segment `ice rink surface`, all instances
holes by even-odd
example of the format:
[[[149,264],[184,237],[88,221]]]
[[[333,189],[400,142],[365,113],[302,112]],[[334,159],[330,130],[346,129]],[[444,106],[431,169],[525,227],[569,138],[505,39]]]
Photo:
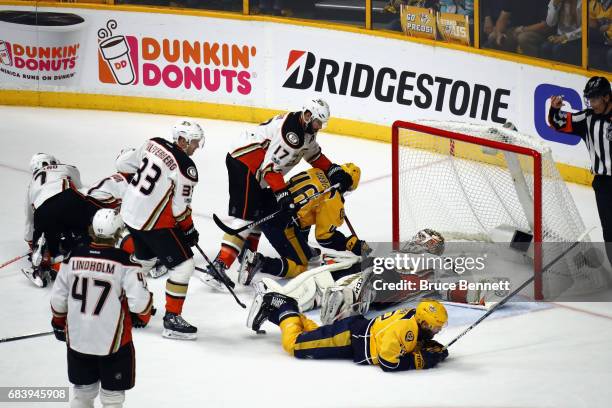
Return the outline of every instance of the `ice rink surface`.
[[[270,323],[264,325],[268,335],[256,335],[245,327],[247,311],[240,308],[229,294],[212,292],[195,275],[191,281],[183,315],[199,329],[196,342],[174,341],[161,338],[165,278],[148,281],[160,312],[145,329],[133,330],[137,359],[136,387],[127,393],[125,407],[476,407],[609,407],[612,400],[612,303],[518,304],[516,313],[503,313],[482,323],[450,349],[450,358],[432,370],[388,374],[376,367],[355,366],[350,361],[304,361],[289,357],[279,345],[280,331]],[[85,185],[114,173],[114,158],[123,147],[139,147],[148,137],[170,137],[170,127],[177,118],[168,116],[110,112],[10,107],[0,107],[2,150],[0,158],[0,183],[4,201],[0,209],[0,264],[28,250],[23,240],[24,196],[29,179],[28,162],[35,152],[53,153],[60,161],[78,166]],[[391,233],[391,211],[390,144],[320,133],[319,142],[334,163],[354,162],[362,168],[362,182],[359,189],[347,198],[346,211],[361,238],[370,241],[389,241]],[[222,234],[212,221],[212,214],[226,215],[228,193],[224,157],[242,131],[253,124],[201,119],[206,135],[206,146],[194,156],[201,178],[194,195],[194,219],[200,234],[200,244],[211,259],[217,252]],[[49,336],[0,344],[0,386],[68,386],[65,345]],[[35,288],[19,271],[27,264],[24,259],[0,270],[0,338],[50,330],[49,288]],[[580,186],[569,186],[587,226],[600,226],[591,188]],[[445,344],[482,313],[450,310],[449,326],[436,338]],[[236,294],[250,306],[252,289],[240,287]],[[18,404],[13,406],[66,406],[62,404]],[[590,235],[594,241],[602,241],[600,228]],[[262,251],[272,253],[267,242],[262,242]],[[583,146],[577,146],[575,154],[587,154]],[[199,254],[195,264],[204,265]]]

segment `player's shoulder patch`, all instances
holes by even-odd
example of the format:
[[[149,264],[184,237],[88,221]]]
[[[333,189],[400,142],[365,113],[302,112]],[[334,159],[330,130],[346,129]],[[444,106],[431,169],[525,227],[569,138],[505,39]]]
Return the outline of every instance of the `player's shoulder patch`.
[[[198,174],[196,166],[192,159],[183,151],[179,147],[163,138],[153,138],[151,140],[161,145],[169,151],[173,156],[178,164],[180,171],[184,176],[192,181],[197,182],[198,180]]]
[[[285,119],[281,128],[281,134],[284,141],[288,146],[294,149],[299,149],[304,145],[305,137],[304,130],[299,119],[302,112],[290,112]]]

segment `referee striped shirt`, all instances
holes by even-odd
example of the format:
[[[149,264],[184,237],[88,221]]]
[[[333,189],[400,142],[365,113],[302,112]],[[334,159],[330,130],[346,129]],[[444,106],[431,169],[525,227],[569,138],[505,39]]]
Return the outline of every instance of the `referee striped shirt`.
[[[552,127],[559,131],[574,134],[580,136],[585,143],[589,153],[591,162],[591,172],[596,175],[612,176],[612,129],[611,120],[612,112],[600,115],[595,114],[591,108],[574,113],[562,111],[551,107],[549,113],[549,122]]]

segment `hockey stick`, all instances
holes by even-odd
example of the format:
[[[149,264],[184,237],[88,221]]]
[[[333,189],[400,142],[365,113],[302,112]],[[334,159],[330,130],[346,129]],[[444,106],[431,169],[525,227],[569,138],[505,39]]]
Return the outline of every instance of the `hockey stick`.
[[[31,251],[29,251],[29,252],[23,255],[19,256],[16,257],[8,261],[7,261],[0,265],[0,269],[5,267],[21,259],[30,255]]]
[[[533,282],[535,278],[535,274],[522,284],[490,309],[482,316],[465,330],[451,341],[443,348],[444,350],[448,348],[494,312],[506,303],[514,296],[527,286]],[[542,269],[541,274],[545,273],[545,272],[574,248],[579,244],[580,244],[588,232],[587,230],[576,242],[571,244],[569,248],[564,251],[552,260]]]
[[[222,230],[226,233],[230,235],[236,235],[243,231],[253,228],[266,222],[272,219],[285,210],[284,209],[280,209],[256,221],[251,222],[239,228],[235,229],[228,226],[222,222],[216,214],[213,214],[213,219],[216,225]],[[297,205],[302,206],[310,201],[335,189],[339,188],[340,184],[337,183],[322,191],[305,198],[297,203]]]
[[[46,336],[54,333],[54,331],[49,331],[45,332],[41,332],[24,335],[16,336],[12,337],[0,338],[0,343],[7,342],[15,341],[25,339],[37,337]]]
[[[215,273],[221,282],[225,285],[228,290],[232,295],[236,301],[241,307],[246,309],[246,305],[241,302],[233,290],[222,277],[221,275],[214,265],[197,243],[195,246],[200,253],[204,258],[211,268]]]

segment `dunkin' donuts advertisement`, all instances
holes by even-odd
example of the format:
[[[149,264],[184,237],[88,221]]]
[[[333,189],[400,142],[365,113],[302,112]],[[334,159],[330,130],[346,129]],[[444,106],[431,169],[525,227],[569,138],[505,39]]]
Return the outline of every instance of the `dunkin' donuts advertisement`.
[[[242,22],[197,17],[139,13],[108,10],[40,8],[36,10],[22,10],[17,6],[4,6],[5,10],[0,10],[0,89],[54,90],[195,100],[236,104],[236,97],[248,104],[255,98],[263,98],[263,88],[257,84],[265,80],[262,55],[258,55],[263,35],[247,35]]]
[[[87,23],[84,17],[73,13],[2,10],[0,14],[0,76],[3,82],[8,81],[25,86],[29,84],[46,83],[50,85],[74,85],[78,83],[83,57]]]

